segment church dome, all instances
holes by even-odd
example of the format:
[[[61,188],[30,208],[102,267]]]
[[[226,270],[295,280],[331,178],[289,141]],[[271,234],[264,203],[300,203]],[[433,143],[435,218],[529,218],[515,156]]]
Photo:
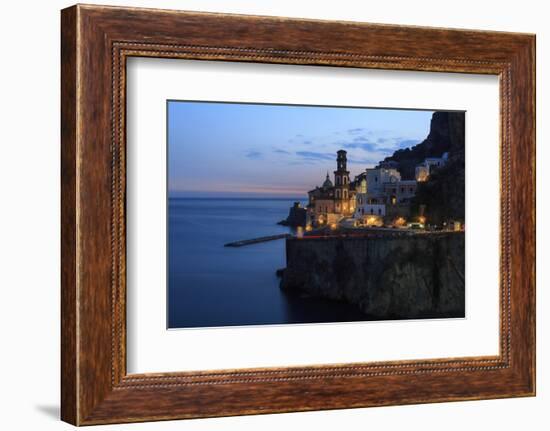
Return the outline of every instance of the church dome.
[[[333,187],[333,185],[329,177],[328,171],[326,177],[326,178],[323,184],[323,188],[329,188]]]

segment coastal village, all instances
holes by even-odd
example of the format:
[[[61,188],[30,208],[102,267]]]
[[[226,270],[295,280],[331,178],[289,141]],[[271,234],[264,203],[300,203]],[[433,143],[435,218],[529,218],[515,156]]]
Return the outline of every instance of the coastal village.
[[[305,231],[326,227],[334,229],[341,227],[353,228],[370,227],[382,227],[423,229],[427,227],[425,209],[422,205],[418,215],[414,218],[411,206],[419,183],[428,181],[432,173],[446,164],[449,157],[447,151],[440,156],[427,158],[415,168],[415,180],[403,180],[398,169],[398,163],[390,161],[381,163],[374,168],[368,168],[351,180],[347,164],[347,152],[340,149],[337,153],[333,183],[328,172],[322,185],[316,187],[308,192],[309,201],[306,208],[302,209],[305,219]],[[460,230],[462,227],[458,220],[450,220],[453,229]],[[295,211],[299,211],[300,205],[295,203]]]
[[[335,155],[336,168],[333,172],[333,178],[327,171],[323,182],[307,192],[308,201],[305,205],[295,202],[286,219],[281,224],[295,227],[297,236],[334,235],[344,231],[367,232],[399,229],[421,233],[437,231],[464,231],[464,188],[465,180],[464,157],[464,113],[437,112],[432,115],[428,137],[420,143],[411,147],[398,149],[375,166],[366,168],[352,178],[349,171],[347,152],[341,148]]]
[[[439,157],[429,157],[415,167],[415,178],[411,180],[403,180],[398,169],[399,163],[392,161],[383,161],[373,168],[368,168],[351,180],[347,164],[347,151],[339,150],[336,156],[336,168],[333,182],[328,172],[323,183],[308,192],[308,203],[305,208],[297,201],[290,210],[289,216],[282,224],[298,227],[298,235],[302,235],[304,227],[306,232],[345,229],[378,228],[393,228],[423,230],[463,230],[465,225],[459,220],[448,220],[439,225],[429,223],[425,205],[421,205],[414,212],[412,206],[419,184],[428,181],[433,173],[445,166],[449,159],[449,153],[445,152]]]

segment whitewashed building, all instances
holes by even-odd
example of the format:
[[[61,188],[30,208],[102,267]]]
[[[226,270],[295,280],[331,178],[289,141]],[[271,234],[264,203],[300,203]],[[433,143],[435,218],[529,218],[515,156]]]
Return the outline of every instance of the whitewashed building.
[[[420,164],[416,166],[415,171],[415,177],[416,181],[421,182],[427,181],[428,178],[433,170],[439,168],[443,166],[447,163],[449,154],[446,151],[441,157],[437,158],[435,157],[427,158]]]
[[[356,209],[354,215],[355,219],[366,221],[372,220],[373,215],[381,220],[387,216],[391,217],[408,216],[410,209],[410,203],[416,194],[417,186],[417,180],[402,180],[399,171],[394,168],[382,167],[366,169],[364,173],[357,177],[358,184],[356,196]]]

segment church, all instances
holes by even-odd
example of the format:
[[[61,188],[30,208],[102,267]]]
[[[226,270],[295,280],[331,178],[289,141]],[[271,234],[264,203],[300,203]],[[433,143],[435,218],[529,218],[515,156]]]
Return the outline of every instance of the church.
[[[307,207],[308,217],[312,224],[317,225],[330,225],[337,222],[344,217],[350,217],[354,214],[356,207],[356,191],[355,182],[350,182],[349,173],[347,169],[347,153],[344,149],[337,152],[336,167],[334,174],[334,185],[327,171],[326,178],[321,187],[317,186],[315,189],[308,191],[309,202]]]

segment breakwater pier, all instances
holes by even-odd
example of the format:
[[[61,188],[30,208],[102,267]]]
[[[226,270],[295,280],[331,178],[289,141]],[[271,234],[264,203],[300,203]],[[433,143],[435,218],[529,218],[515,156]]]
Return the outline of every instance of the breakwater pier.
[[[285,239],[291,237],[291,235],[287,233],[283,234],[280,234],[260,237],[232,242],[224,244],[224,247],[239,247],[270,241],[281,239]]]

